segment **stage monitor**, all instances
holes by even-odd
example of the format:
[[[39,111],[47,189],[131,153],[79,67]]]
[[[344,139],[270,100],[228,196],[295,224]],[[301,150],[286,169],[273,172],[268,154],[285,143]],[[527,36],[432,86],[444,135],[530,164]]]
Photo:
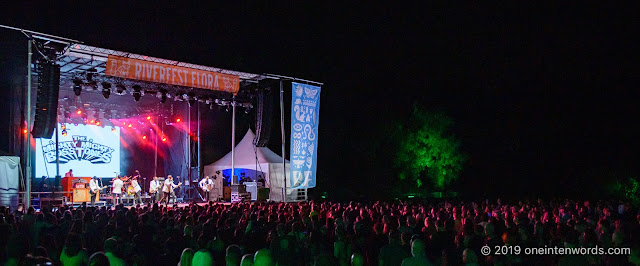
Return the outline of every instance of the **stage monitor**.
[[[59,142],[58,147],[59,153],[60,175],[64,177],[67,172],[71,169],[73,170],[73,175],[77,177],[114,177],[116,172],[120,172],[120,128],[103,127],[92,125],[79,125],[67,124],[64,132],[59,123],[57,131]],[[56,173],[56,168],[55,135],[52,139],[35,138],[36,145],[35,150],[35,177],[40,178],[43,176],[55,177]]]

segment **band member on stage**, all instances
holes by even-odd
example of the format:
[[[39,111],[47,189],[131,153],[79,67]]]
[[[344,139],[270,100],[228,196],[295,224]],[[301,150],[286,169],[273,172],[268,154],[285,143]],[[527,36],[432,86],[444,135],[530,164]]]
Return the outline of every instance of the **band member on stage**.
[[[143,204],[141,197],[141,190],[142,190],[137,180],[138,176],[134,176],[131,182],[132,187],[133,185],[134,199],[134,205],[138,200],[140,204]]]
[[[154,176],[152,181],[150,183],[150,188],[149,193],[152,194],[151,199],[153,203],[159,202],[161,193],[159,193],[162,188],[163,184],[159,181],[158,181],[156,176]]]
[[[160,199],[160,203],[165,202],[165,204],[169,204],[171,196],[176,194],[173,194],[174,189],[180,185],[182,184],[180,183],[176,186],[173,182],[173,177],[170,175],[168,175],[167,178],[164,183],[162,191],[163,191],[163,196],[161,200]],[[175,195],[174,197],[174,203],[176,202]]]
[[[207,176],[206,176],[199,182],[199,186],[204,192],[204,197],[207,202],[210,200],[210,195],[212,192],[214,184],[213,180]]]
[[[98,183],[98,178],[95,176],[90,180],[89,185],[91,200],[91,206],[94,207],[95,205],[95,201],[97,194],[98,190],[99,192],[100,187]]]
[[[118,174],[113,182],[112,192],[113,202],[114,205],[121,203],[121,198],[122,190],[124,186],[124,182],[121,179],[120,174],[119,176]]]

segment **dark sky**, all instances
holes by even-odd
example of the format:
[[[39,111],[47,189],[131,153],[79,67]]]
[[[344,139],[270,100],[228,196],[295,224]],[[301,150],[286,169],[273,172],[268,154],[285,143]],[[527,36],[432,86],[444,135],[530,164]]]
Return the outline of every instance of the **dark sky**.
[[[80,40],[90,45],[254,73],[272,73],[325,82],[321,97],[319,164],[320,191],[336,183],[345,183],[348,193],[368,193],[363,188],[392,184],[391,150],[380,148],[388,139],[387,129],[408,115],[414,104],[449,114],[456,124],[454,129],[470,159],[461,179],[462,187],[506,189],[511,186],[522,189],[543,190],[554,181],[562,190],[573,189],[584,180],[589,182],[606,172],[638,172],[640,128],[638,124],[639,108],[638,20],[633,6],[544,6],[526,3],[518,6],[472,5],[417,6],[398,3],[389,6],[315,4],[276,5],[264,1],[253,4],[225,4],[218,6],[179,3],[173,6],[159,6],[150,3],[113,6],[109,4],[54,5],[46,6],[31,4],[5,8],[0,23]]]

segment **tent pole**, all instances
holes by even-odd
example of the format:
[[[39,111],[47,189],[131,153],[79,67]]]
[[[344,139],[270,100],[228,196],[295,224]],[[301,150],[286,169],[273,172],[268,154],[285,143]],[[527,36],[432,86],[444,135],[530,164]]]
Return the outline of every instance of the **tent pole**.
[[[283,201],[287,203],[286,192],[286,188],[287,184],[286,177],[286,169],[285,148],[285,138],[284,117],[284,107],[283,82],[284,81],[280,80],[280,96],[281,122],[281,127],[282,149],[282,158],[284,183],[283,192]]]
[[[232,105],[232,132],[231,154],[232,152],[231,161],[231,167],[232,165],[231,172],[231,182],[232,186],[237,184],[235,176],[235,134],[236,106],[235,95],[233,96]]]

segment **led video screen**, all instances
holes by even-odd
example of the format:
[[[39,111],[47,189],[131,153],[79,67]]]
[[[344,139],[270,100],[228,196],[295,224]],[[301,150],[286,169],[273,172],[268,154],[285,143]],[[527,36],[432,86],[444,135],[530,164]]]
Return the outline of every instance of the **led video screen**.
[[[60,176],[64,176],[71,168],[73,171],[73,175],[77,177],[114,177],[116,172],[120,172],[120,128],[103,127],[92,125],[78,125],[68,124],[65,129],[66,135],[59,124],[57,134],[58,134],[59,142],[58,146],[59,154]],[[36,144],[35,149],[35,165],[36,179],[44,176],[55,177],[56,173],[56,151],[55,136],[51,139],[35,139]]]

